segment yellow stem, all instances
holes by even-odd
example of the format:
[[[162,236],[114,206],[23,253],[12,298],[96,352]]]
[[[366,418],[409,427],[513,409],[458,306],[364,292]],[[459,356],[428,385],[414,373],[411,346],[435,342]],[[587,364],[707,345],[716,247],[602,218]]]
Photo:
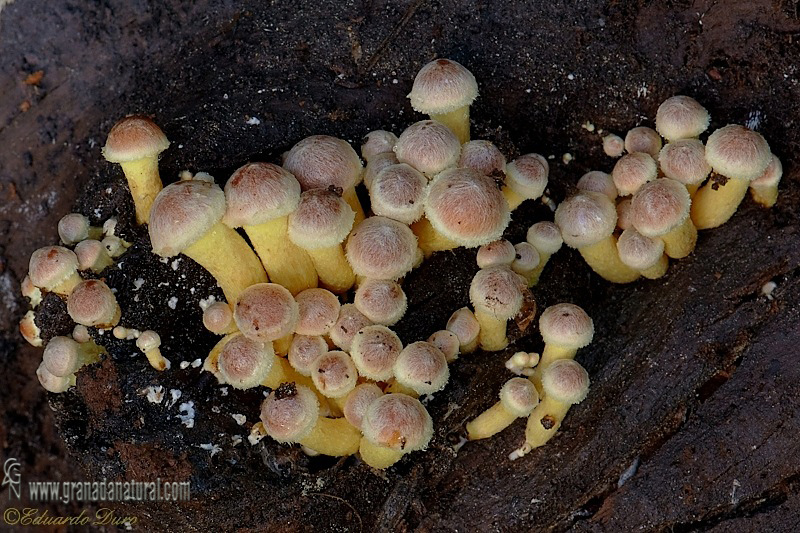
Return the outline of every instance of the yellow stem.
[[[456,136],[461,144],[469,142],[470,138],[470,129],[469,106],[463,106],[448,113],[438,114],[433,114],[429,115],[431,119],[441,123],[448,127]]]
[[[691,218],[687,217],[686,221],[682,224],[661,237],[664,242],[665,249],[665,253],[669,258],[680,259],[686,257],[694,250],[697,240],[697,230],[693,223]]]
[[[433,227],[428,219],[424,217],[410,226],[418,240],[418,245],[427,259],[433,252],[439,251],[450,250],[459,247],[458,243],[442,235]]]
[[[379,446],[369,441],[366,437],[362,437],[360,441],[359,452],[363,461],[370,466],[377,469],[385,469],[393,465],[403,457],[403,452],[384,447]]]
[[[662,277],[666,274],[669,264],[668,257],[662,253],[662,257],[652,266],[648,268],[641,271],[642,276],[648,279],[658,279]]]
[[[344,190],[342,197],[354,211],[355,217],[353,224],[354,228],[365,219],[365,214],[361,205],[354,187]]]
[[[514,191],[506,185],[504,185],[501,191],[505,197],[511,211],[513,211],[526,199]]]
[[[570,405],[550,399],[546,396],[537,406],[528,418],[526,429],[526,443],[532,448],[536,448],[544,445],[558,430],[564,418],[570,407]]]
[[[506,335],[506,320],[501,320],[486,312],[476,309],[474,314],[480,325],[479,342],[481,348],[487,351],[498,351],[504,349],[508,344],[508,339]]]
[[[773,185],[769,186],[751,186],[750,189],[751,195],[754,201],[767,208],[774,206],[777,201],[778,195],[778,185]]]
[[[291,333],[274,341],[273,342],[273,349],[276,354],[283,356],[287,355],[293,339],[295,334]]]
[[[149,214],[154,200],[163,187],[158,168],[158,157],[153,157],[120,163],[126,177],[134,202],[137,222],[141,224],[149,222]]]
[[[320,283],[332,292],[337,293],[343,293],[350,289],[355,283],[355,275],[346,259],[341,243],[331,247],[308,250],[309,255],[311,258],[318,274]]]
[[[640,277],[639,273],[626,265],[620,260],[616,245],[616,240],[613,235],[609,236],[592,245],[580,248],[579,251],[589,266],[599,275],[608,281],[615,283],[629,283],[634,281]]]
[[[530,273],[529,280],[529,287],[537,285],[540,277],[543,270],[550,258],[552,254],[547,254],[539,251],[539,255],[540,259],[539,265]]]
[[[749,182],[745,180],[735,179],[728,179],[724,186],[712,180],[698,190],[692,201],[691,218],[696,228],[701,230],[714,228],[726,223],[736,211],[748,190]],[[720,185],[715,191],[712,185]]]
[[[284,216],[259,225],[243,227],[260,258],[263,265],[271,281],[285,287],[294,295],[306,289],[317,287],[317,274],[313,263],[307,252],[290,241],[287,236],[288,216]]]
[[[476,440],[490,437],[505,429],[517,419],[515,415],[511,413],[499,401],[490,408],[482,413],[477,417],[466,425],[467,435],[469,440]]]
[[[301,444],[323,455],[334,456],[347,456],[356,453],[359,449],[361,438],[361,433],[343,418],[330,418],[320,417],[309,435],[300,441]]]
[[[58,284],[53,287],[52,292],[59,294],[63,296],[69,296],[72,292],[76,285],[83,281],[79,274],[75,271],[69,275],[66,279],[62,281]]]
[[[387,394],[394,393],[404,394],[411,397],[415,398],[419,398],[419,394],[414,390],[407,386],[403,385],[396,381],[396,379],[392,379],[388,386],[384,392]]]

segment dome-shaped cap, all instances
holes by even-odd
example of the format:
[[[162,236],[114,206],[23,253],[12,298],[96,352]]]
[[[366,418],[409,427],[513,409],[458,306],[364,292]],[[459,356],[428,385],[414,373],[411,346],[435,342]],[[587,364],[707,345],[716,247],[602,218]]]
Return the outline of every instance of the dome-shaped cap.
[[[542,376],[542,384],[545,396],[570,405],[580,403],[587,396],[589,385],[589,376],[585,369],[576,361],[568,359],[562,359],[554,362],[544,369]]]
[[[545,343],[576,350],[586,346],[592,341],[594,330],[593,321],[583,309],[577,305],[566,303],[561,303],[548,307],[542,314],[539,321],[540,332]]]
[[[548,183],[549,169],[549,165],[544,157],[538,154],[527,154],[517,158],[507,165],[505,170],[506,178],[506,184],[509,188],[522,197],[528,199],[535,199],[540,197],[543,193]]]
[[[634,227],[642,234],[649,237],[657,237],[665,234],[684,223],[689,215],[691,203],[691,198],[685,186],[677,181],[666,178],[662,178],[644,185],[633,197],[631,203],[631,220]]]
[[[636,270],[645,270],[655,265],[662,257],[664,253],[664,243],[661,239],[647,237],[641,234],[633,228],[628,228],[623,231],[618,240],[617,247],[620,259],[624,264]]]
[[[276,358],[271,342],[261,342],[250,339],[241,334],[236,334],[225,344],[219,355],[217,367],[224,382],[238,389],[246,389],[258,386],[266,378],[275,362]]]
[[[618,195],[618,191],[611,175],[601,171],[589,171],[580,178],[576,186],[579,190],[590,191],[604,194],[612,200],[616,199]]]
[[[424,203],[427,197],[428,187],[428,179],[414,168],[406,164],[399,164],[389,166],[381,171],[372,183],[370,190],[371,208],[376,215],[384,216],[401,222],[405,224],[411,224],[420,219],[424,211]]]
[[[360,181],[363,169],[361,161],[354,149],[344,140],[324,135],[313,135],[302,140],[295,144],[286,155],[282,166],[295,176],[304,191],[332,186],[339,187],[346,190],[354,186]]]
[[[319,405],[316,395],[307,387],[290,383],[285,383],[271,392],[261,405],[260,419],[268,435],[279,442],[298,442],[309,435],[317,423],[319,416]]]
[[[648,154],[641,152],[634,152],[626,155],[619,159],[612,170],[612,177],[615,185],[620,196],[625,196],[633,194],[644,184],[657,178],[658,172],[657,162]]]
[[[274,283],[258,283],[249,287],[242,292],[234,307],[234,319],[240,331],[247,337],[257,341],[266,342],[277,340],[293,332],[299,319],[299,306],[289,291],[282,286]]]
[[[115,296],[109,287],[102,280],[87,280],[77,284],[68,298],[67,305],[68,315],[77,323],[86,326],[94,326],[106,328],[117,325],[120,317],[120,309]]]
[[[698,185],[704,181],[711,171],[711,167],[705,159],[705,148],[701,141],[694,139],[683,139],[666,144],[662,149],[658,157],[660,168],[662,172],[666,177],[680,182],[686,185]]]
[[[503,406],[511,413],[518,417],[528,416],[539,403],[539,396],[532,381],[526,378],[519,377],[515,377],[508,380],[501,389],[499,396]]]
[[[375,381],[388,381],[393,375],[393,367],[396,360],[403,349],[403,345],[397,334],[384,325],[369,325],[358,331],[352,341],[350,353],[360,375]]]
[[[364,383],[359,385],[352,391],[348,395],[342,410],[345,418],[349,423],[358,429],[362,429],[363,418],[370,404],[384,394],[382,390],[374,383]]]
[[[456,165],[461,151],[461,143],[452,131],[446,126],[438,122],[430,120],[423,120],[411,125],[402,132],[394,148],[395,154],[399,162],[408,164],[429,177]]]
[[[564,243],[573,248],[580,248],[594,244],[613,234],[616,224],[617,213],[614,203],[605,195],[598,193],[583,191],[561,202],[555,212],[555,224],[559,227]]]
[[[291,241],[302,248],[310,250],[331,247],[341,243],[348,235],[352,227],[355,217],[355,213],[341,196],[334,191],[327,189],[312,189],[302,193],[300,202],[295,211],[289,215],[288,224],[288,235]]]
[[[109,133],[106,144],[102,149],[103,155],[107,161],[114,163],[122,163],[156,156],[168,148],[170,143],[163,132],[150,118],[143,116],[129,116],[121,120],[114,125]]]
[[[29,277],[32,284],[46,290],[51,290],[71,276],[75,275],[79,265],[78,257],[72,250],[59,246],[47,246],[34,251],[29,261]]]
[[[431,417],[423,405],[416,399],[404,394],[386,394],[376,399],[370,403],[362,420],[362,429],[365,437],[373,444],[399,451],[406,452],[424,449],[428,444],[433,434],[433,425]]]
[[[300,200],[300,185],[293,175],[283,168],[269,163],[249,163],[236,170],[226,184],[224,190],[227,206],[223,221],[227,225],[234,228],[246,225],[258,225],[286,215],[295,210]]]
[[[526,284],[522,278],[507,267],[499,266],[478,270],[471,283],[469,293],[470,299],[475,309],[489,314],[501,320],[506,320],[517,314],[521,309],[524,298],[522,289]]]
[[[365,219],[355,228],[348,238],[346,246],[347,259],[356,275],[372,279],[385,279],[394,280],[403,276],[412,269],[416,258],[417,242],[416,237],[408,226],[395,220],[379,216],[374,216]]]
[[[463,168],[470,168],[478,171],[488,176],[497,177],[503,177],[506,165],[506,159],[502,152],[492,143],[486,140],[473,140],[462,145],[461,152],[457,166]]]
[[[713,132],[707,140],[705,154],[706,160],[716,172],[730,178],[751,181],[757,179],[765,171],[771,160],[771,152],[767,141],[758,133],[739,125],[728,125]]]
[[[411,91],[408,96],[412,106],[418,112],[428,114],[443,114],[471,104],[478,95],[478,87],[474,76],[469,70],[459,63],[446,59],[437,59],[423,66],[416,76]]]
[[[563,239],[560,231],[558,227],[555,223],[548,221],[542,221],[534,224],[530,227],[526,235],[526,240],[536,248],[540,254],[547,254],[551,255],[557,252],[563,244]]]
[[[419,341],[410,344],[404,348],[394,362],[394,376],[398,383],[413,390],[419,394],[431,394],[443,389],[446,385],[449,378],[449,369],[445,355],[440,350],[430,343],[423,341]]]
[[[707,129],[710,121],[709,113],[699,102],[688,96],[678,95],[667,99],[659,106],[656,116],[656,130],[668,141],[697,137]]]

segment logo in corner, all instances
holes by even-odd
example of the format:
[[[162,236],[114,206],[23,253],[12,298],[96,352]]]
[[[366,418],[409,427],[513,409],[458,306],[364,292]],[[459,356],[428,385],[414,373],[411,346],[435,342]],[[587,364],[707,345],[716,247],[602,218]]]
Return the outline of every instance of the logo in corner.
[[[16,458],[8,458],[5,462],[3,467],[4,473],[4,477],[2,483],[2,487],[9,486],[9,499],[11,499],[11,494],[15,495],[18,501],[21,497],[21,474],[20,470],[21,466]]]

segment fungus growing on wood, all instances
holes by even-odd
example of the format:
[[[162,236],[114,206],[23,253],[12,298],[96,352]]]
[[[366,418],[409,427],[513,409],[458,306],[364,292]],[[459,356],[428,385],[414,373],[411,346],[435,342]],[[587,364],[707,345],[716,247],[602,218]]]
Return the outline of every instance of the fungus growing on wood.
[[[428,179],[422,174],[407,164],[398,164],[386,167],[377,175],[370,188],[370,195],[372,211],[377,215],[386,217],[409,225],[420,219],[424,212],[424,207],[428,191]]]
[[[148,330],[142,332],[136,341],[137,347],[143,352],[151,366],[158,371],[162,371],[170,368],[170,363],[161,353],[160,349],[161,341],[160,336],[154,331]]]
[[[666,140],[671,142],[682,139],[696,138],[707,129],[710,122],[709,112],[693,98],[681,95],[676,95],[664,101],[658,108],[655,121],[656,129]]]
[[[651,128],[642,126],[633,128],[627,132],[625,139],[625,148],[628,153],[642,152],[647,154],[654,158],[658,157],[659,152],[662,146],[662,140],[658,133]]]
[[[34,251],[30,259],[28,276],[33,285],[49,292],[54,292],[63,296],[68,296],[77,284],[81,282],[81,278],[78,273],[79,262],[75,252],[60,246],[47,246]]]
[[[396,280],[410,271],[413,267],[416,258],[417,240],[410,228],[405,224],[389,218],[378,216],[372,216],[354,228],[347,241],[346,248],[347,259],[355,275],[370,279],[377,279]]]
[[[376,280],[368,279],[361,282],[355,293],[354,302],[355,307],[371,322],[388,326],[395,325],[403,316],[407,308],[407,297],[401,286],[397,282],[389,280]]]
[[[63,243],[67,245],[73,245],[87,239],[97,239],[101,237],[103,233],[102,228],[91,226],[87,217],[78,213],[69,213],[60,219],[58,223],[58,233]]]
[[[782,165],[779,159],[773,153],[771,161],[762,175],[754,180],[750,184],[750,191],[752,196],[755,201],[764,207],[770,208],[776,203],[778,195],[778,186],[783,173]]]
[[[549,173],[549,165],[544,157],[538,154],[527,154],[519,157],[505,166],[505,184],[502,191],[511,210],[516,209],[525,199],[536,199],[542,196],[547,185]]]
[[[77,323],[86,326],[91,326],[101,328],[111,328],[119,322],[121,314],[121,310],[111,289],[102,280],[86,280],[75,286],[67,301],[67,308],[69,316]]]
[[[484,140],[475,140],[465,143],[461,148],[461,153],[456,166],[463,168],[470,168],[478,171],[488,176],[501,178],[505,175],[506,159],[502,152],[491,142]]]
[[[513,377],[502,386],[499,396],[500,400],[466,425],[468,440],[474,440],[488,438],[498,433],[513,423],[517,418],[529,416],[539,402],[539,396],[533,383],[528,379],[520,377]]]
[[[362,428],[364,436],[361,440],[359,450],[362,460],[373,468],[382,469],[388,468],[408,453],[426,448],[433,434],[433,426],[431,417],[423,405],[416,399],[404,394],[386,394],[372,401],[369,405],[362,419]]]
[[[451,130],[442,124],[432,120],[425,120],[413,124],[403,131],[394,147],[394,151],[398,161],[409,165],[430,178],[447,169],[456,165],[461,151],[461,143]]]
[[[656,161],[648,154],[641,152],[634,152],[626,155],[619,159],[612,170],[612,177],[615,185],[620,196],[628,196],[633,194],[644,184],[657,178],[658,172],[658,167]]]
[[[694,250],[697,240],[697,231],[689,215],[692,202],[689,193],[684,185],[668,178],[661,178],[645,185],[633,196],[631,204],[631,222],[638,232],[645,236],[653,238],[659,238],[664,241],[664,251],[668,257],[679,259],[686,257]]]
[[[492,267],[479,270],[472,280],[469,293],[471,301],[475,309],[475,317],[480,325],[479,343],[482,349],[489,351],[499,351],[506,347],[508,343],[506,335],[506,322],[520,311],[524,298],[522,289],[527,284],[522,278],[507,267]]]

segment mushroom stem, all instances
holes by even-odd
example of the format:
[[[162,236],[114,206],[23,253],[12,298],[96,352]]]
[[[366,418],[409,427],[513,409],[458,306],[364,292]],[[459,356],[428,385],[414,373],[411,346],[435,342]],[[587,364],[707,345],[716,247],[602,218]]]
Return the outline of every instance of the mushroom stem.
[[[498,433],[506,428],[514,422],[518,417],[505,408],[500,400],[491,407],[466,425],[467,437],[470,440],[476,440],[490,437]]]
[[[145,355],[149,363],[152,367],[158,371],[163,371],[168,368],[168,362],[162,355],[159,348],[155,348],[148,350],[144,351],[144,355]]]
[[[410,396],[414,398],[418,398],[419,394],[411,388],[399,383],[396,379],[392,379],[390,383],[384,392],[387,394],[394,393],[404,394]]]
[[[506,330],[507,320],[500,320],[492,315],[476,308],[474,315],[480,325],[479,342],[481,348],[487,351],[498,351],[504,349],[508,344],[508,339],[506,335]]]
[[[404,453],[401,451],[379,446],[371,442],[365,437],[360,438],[359,452],[363,461],[368,465],[377,469],[385,469],[393,465],[403,457]]]
[[[313,450],[323,455],[334,456],[345,456],[352,455],[358,451],[361,439],[361,433],[344,418],[330,418],[320,417],[309,435],[299,441],[300,444]]]
[[[749,187],[749,181],[741,179],[730,179],[723,185],[711,178],[708,183],[699,189],[692,199],[691,218],[696,228],[701,230],[715,228],[727,222],[736,210],[746,194]],[[719,187],[714,189],[715,184]]]
[[[121,167],[129,185],[134,202],[137,222],[141,224],[148,222],[151,208],[154,200],[163,187],[158,168],[158,160],[157,156],[119,163]]]
[[[459,244],[441,234],[435,229],[427,218],[423,217],[418,221],[414,223],[410,226],[412,230],[417,237],[418,241],[418,245],[426,258],[436,251],[441,251],[453,249],[459,247]]]
[[[640,277],[639,273],[626,265],[620,260],[617,250],[615,238],[610,235],[591,245],[579,248],[579,251],[589,266],[599,275],[608,281],[615,283],[629,283],[634,281]]]
[[[751,195],[754,201],[767,208],[774,206],[777,201],[778,195],[778,185],[776,184],[764,186],[752,185],[750,187]]]
[[[321,284],[332,292],[337,293],[343,293],[350,289],[355,283],[355,275],[346,258],[341,243],[336,245],[324,248],[311,249],[307,250],[310,257],[313,262],[319,277]]]
[[[508,186],[504,185],[501,190],[508,204],[511,211],[514,211],[522,202],[526,200],[525,198],[514,191]]]
[[[666,255],[671,258],[680,259],[688,256],[694,250],[697,240],[697,229],[693,223],[691,218],[687,217],[685,221],[679,226],[661,237],[664,242],[664,250]]]
[[[448,127],[456,136],[462,145],[470,141],[470,122],[469,105],[457,108],[447,113],[437,114],[429,114],[430,118]]]
[[[664,276],[668,270],[669,262],[667,255],[663,255],[655,264],[648,268],[641,270],[640,272],[642,276],[648,279],[658,279]]]
[[[287,355],[295,334],[291,333],[274,341],[273,342],[273,349],[277,355]]]
[[[687,191],[689,192],[691,199],[692,197],[693,199],[701,185],[698,184],[686,184]]]
[[[318,283],[317,273],[313,262],[306,251],[292,243],[287,236],[288,216],[283,216],[258,225],[247,225],[243,227],[260,258],[271,281],[285,287],[294,295],[306,289],[317,287]]]
[[[525,433],[526,437],[526,443],[532,448],[540,447],[547,443],[552,436],[557,432],[571,405],[571,404],[558,401],[546,395],[529,416]]]
[[[252,285],[269,281],[258,258],[242,237],[234,230],[218,222],[204,236],[184,250],[184,254],[201,265],[205,269],[216,279],[223,291],[227,300],[232,304],[236,302],[241,292]]]
[[[357,195],[355,187],[349,187],[343,191],[342,197],[355,213],[355,219],[354,217],[353,228],[359,225],[365,218],[365,214]]]
[[[550,258],[553,254],[543,252],[537,248],[539,255],[540,260],[539,263],[526,277],[528,280],[528,284],[530,288],[538,284],[539,279],[543,270]]]

